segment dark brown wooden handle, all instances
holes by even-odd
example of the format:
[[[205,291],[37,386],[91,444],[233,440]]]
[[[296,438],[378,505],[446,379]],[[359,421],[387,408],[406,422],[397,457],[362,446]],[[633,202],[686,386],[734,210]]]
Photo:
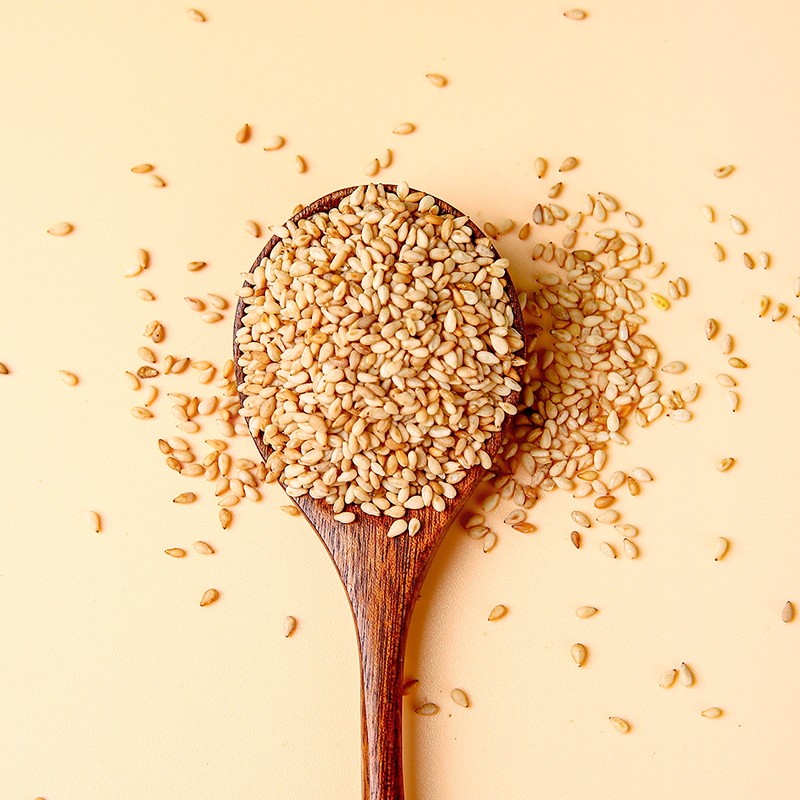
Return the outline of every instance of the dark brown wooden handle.
[[[365,595],[362,587],[348,591],[353,609],[359,642],[362,676],[362,800],[402,800],[404,796],[402,749],[402,692],[407,625],[414,598],[402,599],[404,587],[397,584],[390,573],[384,573]]]

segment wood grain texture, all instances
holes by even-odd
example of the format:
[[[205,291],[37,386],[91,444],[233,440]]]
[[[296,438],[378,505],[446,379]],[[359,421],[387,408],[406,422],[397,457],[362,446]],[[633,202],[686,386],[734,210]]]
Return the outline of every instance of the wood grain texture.
[[[430,508],[408,512],[405,519],[419,518],[421,530],[414,537],[404,534],[391,540],[386,536],[393,519],[366,515],[353,506],[347,508],[356,514],[356,521],[348,526],[334,521],[331,507],[323,500],[316,500],[307,495],[293,500],[314,529],[325,546],[342,580],[353,612],[360,652],[362,683],[362,795],[365,800],[403,800],[402,727],[402,694],[404,655],[409,622],[422,582],[445,532],[483,476],[485,470],[477,464],[459,484],[457,497],[447,501],[445,512],[437,512]],[[293,216],[293,222],[336,206],[358,187],[348,187],[322,197]],[[242,385],[243,373],[238,363],[240,352],[235,340],[247,303],[240,298],[234,322],[234,356],[237,384]],[[513,310],[516,330],[524,337],[524,331],[519,301],[509,276],[505,287]],[[277,243],[278,237],[272,236],[255,260],[251,272]],[[437,199],[440,214],[464,215],[449,204]],[[263,459],[269,456],[270,450],[259,437],[253,439]],[[500,444],[500,433],[489,441],[488,451],[493,458]],[[469,225],[478,238],[484,234],[470,221]],[[516,405],[519,393],[513,393],[506,400]],[[385,185],[388,191],[395,192],[395,185]]]

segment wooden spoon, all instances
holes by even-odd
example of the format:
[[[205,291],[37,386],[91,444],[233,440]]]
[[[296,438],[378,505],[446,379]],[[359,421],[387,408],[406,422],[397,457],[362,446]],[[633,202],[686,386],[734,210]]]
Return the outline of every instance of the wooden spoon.
[[[366,515],[353,506],[357,521],[346,526],[334,520],[331,506],[308,495],[293,499],[325,545],[344,585],[353,612],[360,649],[362,684],[362,797],[366,800],[403,800],[402,733],[401,720],[404,652],[410,617],[424,577],[446,530],[465,503],[486,470],[476,464],[458,485],[458,493],[441,513],[429,508],[408,512],[407,519],[418,518],[422,526],[414,537],[406,534],[390,539],[386,534],[393,519]],[[358,187],[349,187],[322,197],[293,216],[293,222],[336,207]],[[518,299],[510,278],[506,274],[506,289],[513,312],[515,329],[524,337],[522,317]],[[243,373],[238,364],[240,353],[235,337],[242,323],[245,302],[242,298],[238,304],[234,327],[234,356],[237,384],[242,385]],[[443,201],[435,199],[441,213],[461,217],[462,213]],[[255,260],[253,270],[279,241],[273,236]],[[495,457],[502,436],[498,432],[486,444],[490,456]],[[265,461],[271,451],[259,437],[254,437],[255,444]],[[470,221],[468,225],[478,238],[484,234]],[[506,400],[516,405],[519,393],[512,393]],[[396,192],[395,185],[384,185],[387,191]]]

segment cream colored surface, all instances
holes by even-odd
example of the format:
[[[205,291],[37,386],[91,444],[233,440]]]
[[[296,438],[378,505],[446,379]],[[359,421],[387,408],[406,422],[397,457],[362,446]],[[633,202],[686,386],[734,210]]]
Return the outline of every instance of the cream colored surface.
[[[498,546],[489,554],[454,528],[437,556],[411,627],[406,672],[422,681],[405,708],[406,796],[411,800],[795,798],[798,784],[800,622],[780,622],[787,598],[800,605],[797,442],[800,340],[789,317],[800,310],[795,297],[797,186],[800,182],[797,31],[800,13],[788,2],[592,2],[584,22],[567,21],[556,3],[240,3],[207,1],[205,24],[190,21],[181,2],[59,3],[36,0],[0,9],[0,72],[3,76],[0,359],[11,371],[0,379],[3,508],[0,559],[0,797],[18,800],[152,800],[245,797],[302,800],[359,797],[359,698],[356,641],[344,593],[323,548],[303,522],[276,511],[284,496],[273,486],[260,504],[239,505],[231,529],[220,531],[210,484],[170,473],[156,447],[157,437],[176,433],[164,391],[201,388],[192,374],[162,381],[153,421],[134,420],[128,409],[139,401],[124,381],[147,321],[158,317],[168,329],[159,351],[222,363],[229,356],[232,312],[217,326],[203,325],[181,298],[212,291],[230,298],[263,243],[245,235],[242,222],[279,223],[300,203],[362,180],[366,163],[391,146],[395,161],[379,178],[428,189],[481,221],[528,220],[568,154],[580,158],[559,202],[576,209],[587,192],[608,191],[645,220],[641,235],[670,266],[652,287],[685,275],[691,294],[664,314],[646,305],[646,332],[660,343],[664,360],[683,359],[691,368],[668,385],[702,384],[691,424],[660,420],[610,452],[609,471],[645,466],[656,479],[635,499],[618,490],[624,519],[640,526],[638,561],[603,557],[597,544],[620,536],[595,525],[579,552],[569,544],[570,510],[592,506],[561,491],[544,497],[530,515],[539,529],[529,537],[504,529],[497,512]],[[717,342],[705,341],[703,321],[716,316],[750,367],[738,373],[741,409],[732,415],[713,376],[726,368]],[[521,287],[529,285],[531,244],[510,235],[498,243]],[[658,688],[658,675],[685,660],[697,674],[694,687]],[[781,323],[756,318],[761,294],[791,306]],[[153,266],[138,278],[121,278],[140,247],[150,250]],[[168,186],[153,190],[129,167],[152,162]],[[771,269],[745,270],[743,251],[772,253]],[[195,481],[201,500],[187,507],[169,501]],[[713,563],[713,539],[723,534],[733,543],[724,561]],[[568,651],[577,640],[588,646],[587,664],[576,669]],[[260,143],[276,132],[287,138],[285,149],[267,154]],[[737,238],[726,223],[731,212],[747,221],[749,233]],[[464,710],[448,698],[454,685],[467,691],[473,706]],[[434,718],[410,713],[424,699],[442,705]],[[102,533],[91,532],[83,517],[90,508],[102,514]],[[63,239],[44,232],[61,219],[76,225]],[[222,593],[216,605],[199,608],[199,598],[212,585]],[[236,145],[233,135],[245,121],[254,127],[251,142]],[[190,548],[196,538],[211,542],[218,553],[201,557]],[[391,128],[406,119],[418,125],[413,136],[393,136]],[[621,736],[607,722],[610,715],[625,717],[633,730]],[[489,624],[485,617],[497,602],[509,606],[507,617]],[[448,77],[448,87],[436,90],[423,76],[432,70]],[[532,172],[536,155],[551,162],[545,180]],[[287,613],[300,621],[290,640],[281,631]],[[75,389],[59,381],[59,368],[80,376]],[[728,454],[738,462],[724,475],[713,464]],[[725,181],[711,176],[725,162],[738,167]],[[579,620],[573,609],[588,603],[601,612]],[[711,258],[714,240],[729,252],[723,264]],[[190,551],[183,561],[162,554],[173,545]],[[138,286],[159,298],[149,305],[133,296]],[[717,721],[699,716],[710,705],[725,710]],[[699,212],[705,202],[718,212],[713,226]],[[192,275],[184,264],[197,258],[210,266]],[[307,158],[307,174],[293,171],[295,153]],[[242,437],[236,452],[253,456],[253,444]]]

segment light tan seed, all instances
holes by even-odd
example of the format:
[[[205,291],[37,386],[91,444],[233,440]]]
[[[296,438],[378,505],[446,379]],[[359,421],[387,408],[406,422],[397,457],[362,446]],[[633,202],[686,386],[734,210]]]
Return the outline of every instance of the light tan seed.
[[[609,507],[615,502],[616,498],[612,495],[603,495],[596,498],[593,504],[595,508],[600,509],[604,509]]]
[[[203,13],[198,10],[193,8],[189,8],[186,12],[187,16],[192,20],[198,22],[205,22],[206,18]]]
[[[73,225],[68,222],[60,222],[51,226],[47,229],[47,233],[53,236],[63,236],[67,235],[73,231]]]
[[[631,728],[629,723],[625,720],[619,717],[613,716],[609,716],[609,722],[613,725],[614,729],[621,733],[625,734],[629,732]]]
[[[559,172],[565,172],[573,169],[577,166],[578,162],[577,158],[573,157],[567,157],[561,164],[559,168]]]
[[[630,524],[626,523],[622,523],[614,526],[615,530],[616,530],[624,536],[630,538],[635,537],[638,533],[638,529],[634,526]]]
[[[141,174],[149,172],[153,170],[154,166],[150,164],[146,163],[142,163],[134,166],[130,170],[132,173]]]
[[[703,205],[701,210],[702,210],[703,215],[708,222],[714,222],[715,216],[713,208],[707,205]]]
[[[730,334],[726,334],[723,338],[720,345],[721,352],[724,354],[729,354],[733,349],[734,344],[732,336]]]
[[[712,719],[721,717],[723,713],[721,709],[717,707],[711,707],[706,709],[701,712],[701,716]]]
[[[201,320],[205,323],[209,324],[213,324],[222,320],[223,319],[223,315],[217,312],[205,312],[200,315]]]
[[[591,523],[588,517],[585,513],[576,510],[571,512],[570,516],[573,521],[577,524],[581,525],[582,527],[589,528],[591,527]]]
[[[719,262],[724,261],[725,257],[725,251],[719,243],[715,242],[713,251],[715,260]]]
[[[694,682],[694,676],[688,665],[684,662],[682,662],[678,671],[678,677],[681,684],[686,687],[692,686]]]
[[[428,716],[436,714],[439,710],[438,705],[431,703],[426,703],[422,705],[415,708],[415,713],[419,715]]]
[[[717,471],[723,472],[728,470],[732,467],[735,462],[734,458],[726,457],[717,462],[716,467]]]
[[[637,545],[631,540],[626,537],[623,541],[623,551],[626,557],[630,559],[634,559],[638,557],[639,553]]]
[[[510,525],[514,525],[525,520],[526,515],[525,511],[521,509],[517,509],[509,513],[503,520],[504,524]]]
[[[169,468],[179,472],[182,470],[183,466],[181,462],[177,459],[171,456],[166,459],[166,463]]]
[[[601,542],[599,546],[600,552],[610,558],[614,559],[617,557],[616,552],[612,545],[607,542]]]
[[[738,217],[731,214],[729,218],[731,228],[735,234],[741,235],[746,232],[746,226],[744,222]]]
[[[195,272],[200,270],[207,266],[207,262],[203,261],[192,261],[187,263],[187,270],[191,272]]]
[[[719,325],[717,321],[713,318],[709,318],[705,324],[705,330],[707,339],[710,340],[714,338],[719,329]]]
[[[301,174],[307,172],[307,164],[304,158],[300,155],[296,155],[295,160],[295,171]]]
[[[679,672],[675,669],[668,669],[660,675],[658,683],[661,688],[669,688],[673,686]]]
[[[534,162],[534,168],[538,178],[543,178],[546,172],[547,166],[547,161],[543,158],[537,157]]]
[[[521,226],[518,232],[518,238],[523,241],[528,239],[530,234],[531,228],[530,223],[526,223]]]
[[[193,548],[197,553],[207,555],[214,554],[214,550],[212,546],[207,543],[203,541],[195,541],[193,544]]]
[[[507,607],[501,604],[492,608],[489,613],[488,618],[489,621],[494,621],[504,616],[507,612]]]
[[[716,168],[714,171],[714,176],[718,178],[724,178],[730,175],[734,169],[734,165],[727,165]]]
[[[738,369],[747,368],[748,364],[740,358],[736,357],[732,357],[728,359],[728,363],[730,366]]]
[[[771,259],[769,254],[763,250],[759,255],[759,260],[763,268],[765,269],[769,268]]]
[[[154,188],[162,188],[166,186],[166,182],[160,176],[153,174],[148,174],[145,178],[145,182],[150,186]]]
[[[399,135],[407,135],[415,131],[415,124],[408,122],[403,122],[398,125],[393,129],[393,133]]]
[[[495,533],[490,531],[483,538],[483,551],[486,553],[490,551],[496,545],[497,541],[497,537]]]
[[[670,374],[677,374],[681,373],[686,370],[686,363],[679,361],[671,361],[662,367],[661,370],[662,372]]]
[[[143,402],[144,407],[148,407],[157,399],[158,393],[158,389],[155,385],[150,385],[145,388]]]
[[[575,613],[578,617],[583,619],[588,618],[594,615],[598,612],[598,608],[591,606],[582,606],[577,608]]]
[[[720,561],[726,554],[729,548],[729,540],[724,537],[717,537],[714,541],[713,553],[715,561]]]
[[[86,513],[86,519],[87,523],[92,530],[98,534],[101,530],[101,521],[100,517],[98,513],[94,511],[90,511]]]
[[[188,504],[193,503],[196,499],[195,493],[191,492],[186,492],[178,495],[173,499],[173,503],[180,504]],[[183,473],[186,470],[182,470]]]
[[[401,535],[406,532],[408,526],[406,520],[402,519],[397,519],[392,523],[386,535],[390,538],[394,538]]]
[[[785,303],[779,303],[776,307],[773,313],[771,318],[773,322],[779,321],[781,319],[787,314],[788,308]]]
[[[133,417],[142,420],[149,419],[153,417],[153,413],[144,407],[136,406],[131,409],[131,413]]]
[[[181,548],[170,548],[163,551],[168,555],[174,558],[182,558],[186,556],[186,551]]]
[[[547,193],[548,197],[552,199],[558,197],[563,187],[563,182],[558,182],[549,188]]]
[[[691,420],[693,415],[688,409],[677,409],[672,411],[668,412],[668,416],[675,421],[683,422],[687,422]]]
[[[787,601],[782,610],[781,614],[781,618],[784,623],[788,623],[793,621],[795,614],[795,610],[793,605],[791,601]]]
[[[575,8],[564,12],[564,16],[569,19],[574,20],[582,20],[586,18],[586,13],[584,10]]]
[[[487,497],[481,504],[481,508],[485,511],[490,511],[494,510],[497,506],[499,502],[500,497],[499,493],[495,492]]]
[[[232,514],[229,509],[225,508],[221,508],[218,515],[221,525],[224,530],[228,528],[232,520]]]
[[[744,264],[747,268],[751,270],[755,269],[755,263],[752,257],[749,253],[745,252],[743,254],[743,260]]]
[[[213,603],[218,600],[220,595],[218,590],[212,588],[205,591],[200,601],[200,606],[203,607],[207,606]]]
[[[75,386],[79,383],[78,378],[74,373],[64,370],[59,370],[58,372],[63,382],[69,386]]]
[[[579,668],[586,662],[587,654],[587,649],[582,643],[577,643],[572,645],[570,652],[573,660]]]
[[[653,479],[650,473],[646,469],[642,468],[635,468],[632,472],[632,476],[637,480],[643,482],[651,482]]]
[[[379,160],[377,158],[373,158],[365,167],[364,174],[368,177],[374,177],[378,172],[380,168]]]
[[[265,142],[262,148],[266,151],[274,151],[279,149],[283,147],[285,143],[284,138],[278,135],[273,135],[268,138]]]
[[[292,616],[288,616],[284,619],[283,626],[283,633],[286,638],[290,637],[297,629],[297,620]]]
[[[425,77],[429,80],[431,84],[438,88],[442,88],[447,85],[447,79],[443,76],[439,74],[435,73],[428,73]]]
[[[642,219],[635,214],[629,212],[625,212],[626,218],[631,226],[635,228],[641,227],[642,223]]]
[[[718,384],[724,387],[732,387],[737,385],[735,380],[731,376],[721,373],[716,376],[716,380]]]
[[[408,535],[413,537],[418,533],[421,528],[421,523],[419,519],[413,517],[408,523]]]
[[[248,141],[250,137],[251,133],[251,128],[249,124],[245,123],[236,133],[235,138],[236,143],[244,143]]]
[[[354,512],[343,512],[338,514],[334,515],[334,519],[339,522],[343,524],[350,524],[355,521],[356,517]]]
[[[136,352],[140,359],[149,363],[157,363],[157,358],[152,350],[143,346],[138,347]]]
[[[454,702],[461,707],[468,708],[470,704],[469,700],[466,694],[462,689],[454,688],[451,692],[451,697]]]
[[[728,391],[726,396],[728,404],[732,411],[734,412],[738,409],[740,401],[739,395],[733,391]]]
[[[253,220],[246,220],[244,223],[244,228],[246,233],[256,238],[260,237],[261,233],[259,225]]]

